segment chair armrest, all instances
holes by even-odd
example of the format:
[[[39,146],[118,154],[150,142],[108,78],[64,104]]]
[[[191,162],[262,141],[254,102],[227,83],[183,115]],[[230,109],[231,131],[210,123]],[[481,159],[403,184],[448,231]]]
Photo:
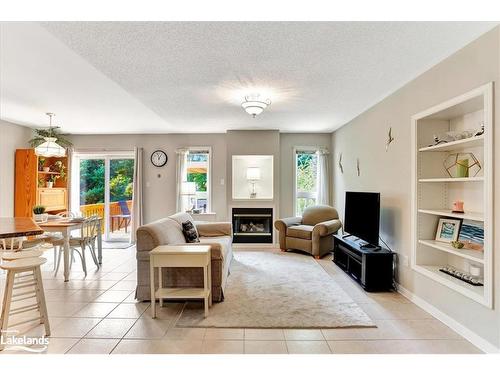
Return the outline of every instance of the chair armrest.
[[[286,227],[287,228],[294,225],[300,225],[302,222],[302,217],[288,217],[290,218],[285,218],[276,220],[274,224],[275,228],[279,231],[286,231]]]
[[[211,222],[209,223],[196,223],[196,228],[200,237],[209,237],[232,236],[232,224],[229,222]]]
[[[316,224],[313,229],[313,234],[317,234],[320,236],[325,236],[330,235],[335,233],[342,227],[342,223],[339,219],[335,219]]]

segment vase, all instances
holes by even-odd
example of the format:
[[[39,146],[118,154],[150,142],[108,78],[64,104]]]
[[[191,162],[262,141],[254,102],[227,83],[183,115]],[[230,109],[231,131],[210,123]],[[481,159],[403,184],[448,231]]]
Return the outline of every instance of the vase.
[[[43,172],[50,172],[50,167],[43,167]]]
[[[53,188],[53,182],[49,181],[46,183],[46,187],[49,188]]]

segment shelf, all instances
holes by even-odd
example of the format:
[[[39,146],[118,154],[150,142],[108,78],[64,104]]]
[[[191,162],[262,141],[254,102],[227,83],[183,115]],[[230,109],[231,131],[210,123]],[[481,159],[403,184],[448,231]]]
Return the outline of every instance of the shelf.
[[[477,212],[454,213],[450,210],[440,209],[419,209],[418,212],[433,215],[439,216],[443,216],[457,218],[465,220],[469,220],[478,221],[484,222],[484,217],[483,213]]]
[[[416,265],[415,270],[444,285],[463,294],[480,303],[485,304],[484,291],[484,286],[474,286],[451,276],[439,271],[440,266],[432,266]]]
[[[419,148],[419,152],[436,152],[457,151],[461,151],[468,148],[484,146],[484,135],[480,135],[482,136],[478,136],[464,139],[451,142],[443,143],[438,145]]]
[[[204,288],[161,288],[156,290],[155,295],[156,298],[173,299],[194,299],[205,298],[209,293],[209,289],[205,290]]]
[[[435,249],[455,255],[460,257],[480,263],[484,264],[483,252],[465,249],[454,249],[451,245],[446,243],[433,240],[419,240],[418,242],[423,245],[431,247]]]
[[[54,175],[60,175],[60,172],[50,172],[38,171],[38,174]]]
[[[427,178],[419,179],[418,182],[425,183],[433,183],[452,182],[480,182],[484,181],[484,177],[475,177],[455,178],[446,177],[444,178]]]

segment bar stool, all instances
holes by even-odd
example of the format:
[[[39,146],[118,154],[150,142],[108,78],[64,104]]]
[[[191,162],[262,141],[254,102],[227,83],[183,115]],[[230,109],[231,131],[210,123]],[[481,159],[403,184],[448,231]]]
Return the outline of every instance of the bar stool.
[[[0,267],[7,272],[0,322],[0,351],[4,349],[2,344],[5,340],[9,328],[21,325],[35,321],[39,321],[39,324],[44,324],[46,336],[50,336],[50,328],[46,306],[40,266],[46,262],[46,258],[41,258],[43,251],[37,249],[12,252],[5,252],[2,254],[3,262]],[[35,310],[39,311],[39,316],[34,318],[28,318],[9,325],[9,320],[10,316],[21,314]],[[28,304],[11,309],[11,304],[26,300]]]

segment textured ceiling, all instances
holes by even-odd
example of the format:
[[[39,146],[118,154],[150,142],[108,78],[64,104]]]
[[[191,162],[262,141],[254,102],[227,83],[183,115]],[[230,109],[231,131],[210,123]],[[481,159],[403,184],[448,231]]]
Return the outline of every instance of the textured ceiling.
[[[148,117],[142,120],[140,110],[132,123],[125,124],[114,121],[92,123],[85,129],[74,128],[71,121],[65,121],[66,130],[79,133],[150,132],[221,132],[231,129],[277,129],[290,132],[331,131],[341,126],[406,83],[494,26],[490,23],[470,22],[332,22],[324,23],[302,22],[146,22],[56,22],[42,24],[55,38],[97,71],[121,88],[143,108]],[[254,120],[239,107],[245,92],[267,92],[273,104]],[[73,83],[78,86],[80,78],[76,76]],[[102,101],[103,92],[96,95]],[[52,111],[58,111],[56,102]]]

